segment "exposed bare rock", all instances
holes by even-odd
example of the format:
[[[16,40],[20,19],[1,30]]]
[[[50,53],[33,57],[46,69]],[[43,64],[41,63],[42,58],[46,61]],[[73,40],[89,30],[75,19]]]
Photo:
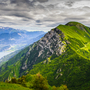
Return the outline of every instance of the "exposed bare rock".
[[[21,72],[23,70],[27,70],[27,68],[32,69],[34,64],[36,64],[37,63],[45,60],[52,55],[55,54],[58,56],[62,54],[64,51],[65,53],[65,49],[68,42],[69,43],[68,41],[64,41],[64,37],[65,37],[63,33],[59,29],[55,28],[56,29],[53,29],[49,32],[41,39],[37,42],[32,45],[32,47],[30,47],[27,53],[25,58],[23,60],[24,62],[22,64],[21,70],[22,68]],[[27,63],[26,65],[26,60],[28,60]]]

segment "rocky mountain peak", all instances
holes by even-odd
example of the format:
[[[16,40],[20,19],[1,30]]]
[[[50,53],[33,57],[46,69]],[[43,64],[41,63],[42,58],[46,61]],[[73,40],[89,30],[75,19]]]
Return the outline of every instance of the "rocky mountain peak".
[[[45,35],[44,36],[44,37],[39,40],[37,44],[36,42],[36,46],[35,43],[32,47],[32,50],[30,47],[29,49],[26,55],[26,56],[23,61],[22,66],[20,71],[22,71],[21,73],[24,71],[22,70],[27,70],[29,68],[30,69],[34,68],[32,66],[37,63],[43,61],[49,57],[54,54],[58,56],[62,54],[64,51],[65,53],[65,49],[67,44],[66,43],[68,42],[64,41],[64,37],[65,37],[63,33],[63,32],[56,28],[54,29],[53,29],[50,31]]]

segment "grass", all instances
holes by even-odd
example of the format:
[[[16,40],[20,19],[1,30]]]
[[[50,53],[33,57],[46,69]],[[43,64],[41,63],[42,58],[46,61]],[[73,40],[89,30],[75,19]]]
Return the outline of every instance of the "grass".
[[[17,84],[13,84],[0,82],[0,90],[31,90],[33,89],[26,88],[22,86]]]
[[[85,58],[90,60],[90,53],[89,55],[90,51],[90,29],[87,27],[79,23],[75,22],[71,22],[66,25],[59,25],[57,28],[63,32],[65,36],[65,40],[68,40],[70,43],[70,45],[69,45],[72,50],[73,50],[79,55]],[[70,25],[72,26],[69,26]]]

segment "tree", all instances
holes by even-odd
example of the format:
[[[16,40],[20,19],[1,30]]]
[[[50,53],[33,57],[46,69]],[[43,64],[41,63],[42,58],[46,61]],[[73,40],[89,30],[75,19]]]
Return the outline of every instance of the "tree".
[[[15,77],[12,77],[11,82],[12,83],[17,83],[17,81]]]
[[[18,79],[17,82],[19,84],[23,85],[25,88],[26,86],[25,82],[26,83],[25,79],[26,77],[24,75]]]
[[[54,86],[53,85],[52,90],[57,90],[57,88],[58,87]]]
[[[67,86],[66,85],[62,85],[56,90],[68,90]]]
[[[46,78],[45,78],[39,73],[35,75],[35,78],[33,82],[33,88],[36,90],[49,90],[49,86],[47,81]]]

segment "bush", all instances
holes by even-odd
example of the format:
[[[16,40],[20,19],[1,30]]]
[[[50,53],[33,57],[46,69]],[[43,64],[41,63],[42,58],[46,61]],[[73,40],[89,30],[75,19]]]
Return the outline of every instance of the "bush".
[[[36,75],[33,82],[33,87],[32,88],[36,90],[49,90],[49,86],[47,81],[46,78],[45,78],[39,73],[37,74]]]
[[[54,86],[53,85],[52,90],[57,90],[57,88],[58,87]]]
[[[62,85],[56,90],[68,90],[67,86],[66,85]]]
[[[12,77],[11,82],[12,83],[17,83],[17,81],[15,77]]]
[[[26,84],[25,77],[24,75],[18,79],[17,83],[23,85],[25,88],[26,86],[25,82]]]

